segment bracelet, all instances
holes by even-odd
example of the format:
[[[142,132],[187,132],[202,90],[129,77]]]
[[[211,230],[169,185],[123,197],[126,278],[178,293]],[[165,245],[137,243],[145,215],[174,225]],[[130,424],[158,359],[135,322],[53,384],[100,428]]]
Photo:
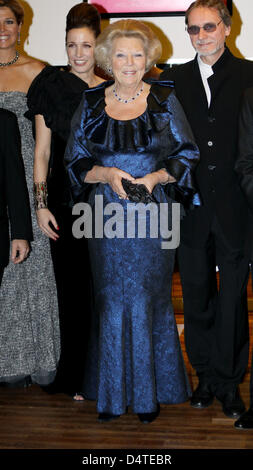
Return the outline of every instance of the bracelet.
[[[48,197],[47,182],[40,182],[38,183],[34,183],[34,197],[35,209],[37,210],[41,209],[46,208],[48,207],[47,202]]]

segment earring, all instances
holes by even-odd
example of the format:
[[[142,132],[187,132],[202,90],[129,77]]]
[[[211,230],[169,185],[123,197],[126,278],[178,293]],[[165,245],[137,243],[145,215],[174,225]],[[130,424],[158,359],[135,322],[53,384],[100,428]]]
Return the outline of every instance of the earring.
[[[19,30],[18,35],[17,44],[20,45],[21,41],[20,35],[20,31]]]
[[[112,68],[109,66],[108,65],[107,71],[109,75],[113,76]]]

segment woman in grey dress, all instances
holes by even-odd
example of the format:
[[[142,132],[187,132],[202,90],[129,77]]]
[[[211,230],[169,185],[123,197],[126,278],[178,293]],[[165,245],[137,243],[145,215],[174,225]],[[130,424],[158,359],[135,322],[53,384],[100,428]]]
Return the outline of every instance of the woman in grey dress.
[[[57,294],[48,238],[38,229],[33,201],[33,165],[34,143],[31,122],[23,116],[27,109],[26,100],[26,95],[30,85],[33,80],[43,68],[43,64],[30,58],[20,55],[16,51],[16,43],[19,37],[24,14],[21,5],[15,0],[0,0],[0,106],[16,113],[18,120],[21,137],[22,151],[31,206],[31,211],[33,226],[33,238],[30,255],[26,261],[17,266],[10,263],[5,270],[0,291],[0,383],[15,384],[20,383],[24,385],[30,382],[46,385],[53,381],[55,376],[60,352],[60,341]]]

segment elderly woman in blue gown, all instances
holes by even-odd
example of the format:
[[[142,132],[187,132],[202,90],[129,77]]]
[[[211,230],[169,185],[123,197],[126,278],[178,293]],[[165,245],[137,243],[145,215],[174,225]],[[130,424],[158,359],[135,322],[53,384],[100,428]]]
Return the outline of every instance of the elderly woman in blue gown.
[[[95,53],[99,66],[113,75],[114,79],[84,92],[83,99],[73,119],[71,135],[66,149],[65,160],[75,201],[86,201],[93,212],[93,230],[88,240],[94,287],[94,323],[91,335],[88,364],[82,391],[87,399],[96,400],[99,421],[110,421],[125,413],[130,406],[141,422],[149,423],[159,415],[160,403],[173,404],[185,402],[191,393],[182,356],[171,299],[171,288],[175,249],[162,249],[163,238],[159,230],[157,236],[151,233],[152,218],[146,209],[144,221],[140,210],[136,224],[132,222],[136,207],[121,179],[128,180],[140,194],[152,197],[154,202],[148,207],[156,207],[160,222],[160,207],[166,207],[169,226],[172,222],[172,204],[178,201],[189,207],[199,204],[198,195],[195,189],[192,174],[199,158],[198,150],[182,109],[174,93],[172,83],[143,79],[144,74],[156,63],[161,53],[161,43],[146,25],[136,20],[120,20],[108,26],[98,38]],[[116,202],[116,226],[123,223],[123,231],[100,235],[95,212],[102,200],[104,228],[111,225],[107,204]],[[133,227],[138,228],[138,224],[145,224],[146,236],[127,236]]]

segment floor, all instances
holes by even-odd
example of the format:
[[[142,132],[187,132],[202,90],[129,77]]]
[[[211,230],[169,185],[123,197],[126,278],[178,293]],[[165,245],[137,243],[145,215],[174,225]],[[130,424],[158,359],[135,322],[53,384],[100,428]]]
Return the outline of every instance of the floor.
[[[140,423],[137,417],[131,411],[113,422],[104,424],[98,422],[95,402],[76,403],[69,397],[62,394],[50,395],[45,392],[38,386],[34,385],[25,389],[7,389],[0,386],[0,449],[11,450],[11,449],[26,450],[38,449],[43,450],[78,450],[94,452],[100,450],[136,450],[157,451],[198,450],[197,457],[201,456],[200,450],[213,450],[226,449],[232,452],[236,450],[248,450],[253,449],[253,431],[238,431],[233,426],[233,420],[226,418],[222,412],[220,404],[216,401],[206,410],[194,410],[188,402],[180,405],[162,405],[160,415],[153,423],[146,425]],[[192,386],[196,386],[196,378],[187,358],[184,345],[183,315],[178,311],[176,315],[180,338],[188,372]],[[248,372],[241,387],[241,393],[247,407],[249,403],[249,374]],[[174,297],[180,296],[180,285],[177,277],[174,288]],[[250,312],[250,327],[252,332],[252,317]],[[235,458],[241,454],[236,453]]]

